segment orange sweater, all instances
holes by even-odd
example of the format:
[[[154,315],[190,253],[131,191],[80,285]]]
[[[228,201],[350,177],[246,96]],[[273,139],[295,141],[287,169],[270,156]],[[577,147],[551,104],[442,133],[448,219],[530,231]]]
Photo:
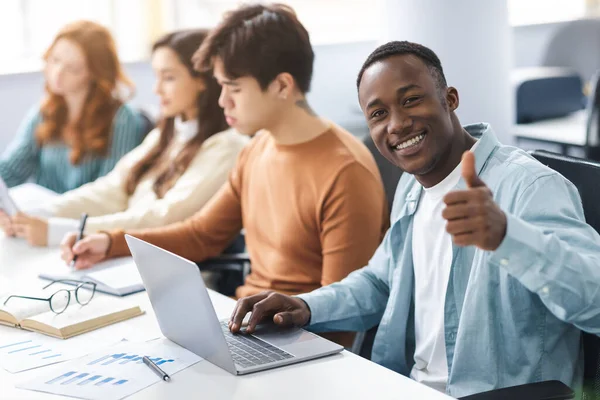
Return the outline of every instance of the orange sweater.
[[[362,143],[340,127],[332,124],[331,128],[311,141],[295,145],[278,145],[267,132],[259,133],[241,153],[228,181],[200,211],[185,221],[160,228],[127,231],[127,233],[194,261],[200,261],[219,255],[244,227],[252,267],[244,285],[237,289],[237,297],[248,296],[266,290],[273,290],[289,294],[305,293],[324,285],[339,281],[353,271],[366,265],[380,242],[388,226],[388,208],[380,175],[370,152]],[[112,241],[109,257],[129,255],[123,231],[110,232]]]

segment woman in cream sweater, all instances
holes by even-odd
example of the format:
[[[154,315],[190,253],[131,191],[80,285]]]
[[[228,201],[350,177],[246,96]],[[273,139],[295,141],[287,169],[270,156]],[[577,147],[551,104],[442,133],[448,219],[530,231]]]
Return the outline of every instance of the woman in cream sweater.
[[[191,57],[208,33],[204,29],[171,33],[157,41],[153,47],[152,66],[156,75],[155,92],[160,98],[162,120],[157,128],[150,133],[142,144],[123,157],[109,174],[93,182],[59,196],[53,202],[33,211],[36,216],[20,213],[11,219],[2,212],[0,222],[6,234],[24,238],[34,246],[58,245],[66,232],[77,230],[80,214],[88,213],[86,233],[117,228],[129,229],[161,226],[185,219],[203,207],[206,203],[226,181],[239,153],[249,139],[228,128],[223,113],[218,104],[220,88],[210,73],[199,73],[192,68]]]

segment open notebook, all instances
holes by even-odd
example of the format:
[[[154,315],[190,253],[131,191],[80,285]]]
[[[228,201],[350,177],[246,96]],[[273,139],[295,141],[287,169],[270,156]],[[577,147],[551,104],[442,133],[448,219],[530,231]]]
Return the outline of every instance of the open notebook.
[[[59,260],[38,276],[47,280],[63,280],[65,279],[89,281],[96,283],[96,291],[119,296],[123,296],[145,290],[143,283],[136,266],[131,257],[123,257],[102,262],[89,269],[83,270],[73,270],[68,266]]]
[[[12,299],[4,306],[4,302],[7,296],[2,296],[0,300],[0,324],[11,326],[41,333],[58,338],[65,339],[144,314],[139,306],[135,306],[114,298],[101,297],[95,298],[87,305],[81,307],[72,297],[70,306],[61,314],[56,314],[50,310],[47,302],[23,299]],[[47,297],[58,289],[53,287],[52,293],[41,294],[40,297]]]

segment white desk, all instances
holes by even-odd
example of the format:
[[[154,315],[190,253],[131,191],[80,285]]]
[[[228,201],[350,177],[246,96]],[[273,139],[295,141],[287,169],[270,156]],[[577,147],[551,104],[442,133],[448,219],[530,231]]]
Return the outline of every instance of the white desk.
[[[525,124],[518,124],[513,126],[513,133],[517,140],[529,140],[560,145],[563,154],[568,154],[568,147],[584,147],[586,144],[586,129],[587,117],[586,110],[580,110],[566,117],[546,120]]]
[[[288,400],[325,399],[396,399],[443,400],[449,397],[345,351],[340,354],[295,365],[239,377],[234,376],[206,361],[201,362],[175,375],[170,383],[158,383],[130,397],[134,399],[184,399],[188,398],[217,399],[284,399]],[[5,238],[0,232],[0,283],[9,287],[27,280],[34,283],[38,274],[52,257],[58,257],[58,250],[32,249],[19,240]],[[108,334],[114,335],[117,340],[132,332],[160,332],[146,294],[139,293],[123,299],[141,304],[147,314],[137,318],[104,328]],[[18,389],[13,386],[18,382],[28,380],[37,375],[41,369],[11,374],[0,368],[0,399],[50,399],[58,396]],[[235,301],[216,293],[210,293],[218,315],[222,318],[229,316]]]

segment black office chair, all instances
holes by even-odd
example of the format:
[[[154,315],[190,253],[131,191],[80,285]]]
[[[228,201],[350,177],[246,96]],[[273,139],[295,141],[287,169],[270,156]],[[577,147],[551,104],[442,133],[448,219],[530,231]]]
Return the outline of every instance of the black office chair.
[[[245,236],[242,231],[228,247],[224,250],[222,254],[216,257],[211,258],[202,262],[197,263],[200,270],[210,272],[218,272],[218,277],[217,288],[218,292],[227,296],[235,296],[235,289],[243,284],[246,277],[250,271],[250,260],[249,256],[246,252],[245,243]]]
[[[383,157],[375,145],[370,135],[367,134],[363,139],[363,142],[371,152],[375,160],[382,178],[388,206],[391,208],[398,183],[403,171]],[[377,325],[369,330],[357,333],[353,342],[351,349],[352,352],[362,357],[371,360],[372,347],[378,327]]]
[[[151,131],[155,128],[156,124],[156,123],[154,119],[151,115],[151,113],[144,108],[142,107],[138,107],[137,110],[139,113],[141,117],[142,123],[142,129],[144,136],[144,137]]]
[[[594,75],[590,81],[590,92],[588,98],[588,103],[586,109],[586,115],[587,119],[586,128],[586,143],[584,149],[585,157],[595,161],[600,161],[600,80],[600,69]]]
[[[577,187],[581,198],[586,220],[596,231],[600,232],[600,208],[598,204],[600,175],[600,163],[540,150],[529,152],[535,158],[549,167],[560,173]],[[570,388],[558,381],[547,381],[501,389],[477,394],[461,398],[461,400],[493,400],[500,399],[523,400],[563,400],[574,399],[575,393]],[[582,400],[600,400],[600,337],[590,334],[583,332],[582,341],[584,353],[584,379],[582,391]]]
[[[381,175],[388,205],[391,209],[396,188],[403,171],[399,168],[388,161],[379,151],[376,147],[370,135],[368,134],[363,138],[363,142],[373,155]]]

